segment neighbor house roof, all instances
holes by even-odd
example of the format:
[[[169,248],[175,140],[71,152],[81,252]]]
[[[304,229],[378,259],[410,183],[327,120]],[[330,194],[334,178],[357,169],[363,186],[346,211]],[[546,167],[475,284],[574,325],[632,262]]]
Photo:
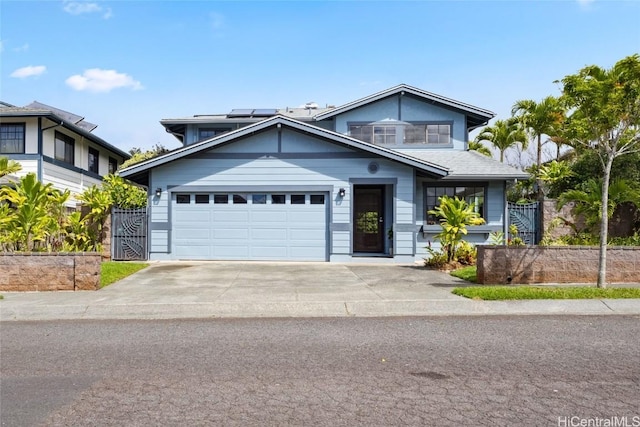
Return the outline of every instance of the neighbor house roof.
[[[448,169],[426,159],[422,159],[372,144],[295,120],[284,116],[276,116],[219,136],[177,149],[165,154],[123,169],[118,173],[122,176],[134,179],[137,175],[144,174],[150,169],[182,158],[203,151],[231,142],[238,139],[272,127],[283,126],[329,140],[334,143],[374,154],[405,164],[432,175],[442,177],[448,175]]]
[[[26,117],[44,117],[54,122],[60,123],[60,125],[113,152],[125,159],[132,157],[126,152],[114,146],[91,132],[97,125],[87,122],[81,117],[71,113],[34,101],[34,102],[25,107],[18,107],[4,102],[0,102],[0,117],[9,117],[13,118]]]
[[[404,84],[399,85],[379,92],[326,111],[318,113],[314,116],[316,120],[320,120],[327,119],[370,103],[392,96],[400,94],[409,94],[445,108],[451,108],[462,111],[467,115],[467,127],[469,130],[487,124],[489,120],[496,116],[494,112],[458,101]]]
[[[405,154],[418,159],[427,160],[439,165],[448,169],[450,173],[442,180],[451,180],[462,181],[466,180],[517,179],[528,179],[530,175],[511,166],[500,162],[490,157],[481,154],[472,150],[467,151],[459,150],[427,149],[422,150],[402,150]]]

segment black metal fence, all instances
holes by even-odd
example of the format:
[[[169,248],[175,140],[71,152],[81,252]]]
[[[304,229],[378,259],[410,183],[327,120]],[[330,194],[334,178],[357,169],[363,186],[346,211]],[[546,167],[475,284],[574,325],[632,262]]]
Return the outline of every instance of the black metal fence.
[[[127,209],[122,209],[117,207],[113,207],[111,221],[112,238],[111,242],[112,260],[147,260],[148,254],[147,223],[148,225],[147,208]]]
[[[540,205],[537,201],[533,203],[524,204],[508,203],[509,221],[509,225],[515,224],[518,230],[518,236],[528,245],[533,245],[538,243],[540,239]]]

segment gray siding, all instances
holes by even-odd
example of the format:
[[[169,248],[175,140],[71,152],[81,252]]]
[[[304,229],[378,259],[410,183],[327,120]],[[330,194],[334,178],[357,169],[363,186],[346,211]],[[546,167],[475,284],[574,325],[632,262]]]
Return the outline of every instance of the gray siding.
[[[354,157],[357,153],[337,145],[293,131],[283,131],[279,138],[278,131],[274,129],[213,150],[200,157],[184,158],[154,169],[151,179],[150,188],[162,187],[163,193],[160,198],[151,198],[151,228],[167,227],[171,219],[169,192],[178,185],[182,191],[189,187],[198,187],[198,192],[207,189],[213,192],[222,187],[248,191],[264,191],[274,187],[293,190],[322,186],[330,189],[329,228],[334,224],[349,224],[351,220],[351,201],[352,189],[350,180],[356,178],[370,178],[396,180],[395,224],[413,224],[413,195],[414,191],[413,170],[409,167],[383,159],[375,159],[380,167],[376,174],[369,173],[368,166],[373,159],[369,157]],[[170,258],[171,233],[154,231],[151,236],[152,259]],[[342,229],[329,232],[331,254],[349,255],[351,251],[350,232]],[[398,233],[395,253],[413,256],[413,232]],[[344,199],[337,196],[340,187],[347,190]]]

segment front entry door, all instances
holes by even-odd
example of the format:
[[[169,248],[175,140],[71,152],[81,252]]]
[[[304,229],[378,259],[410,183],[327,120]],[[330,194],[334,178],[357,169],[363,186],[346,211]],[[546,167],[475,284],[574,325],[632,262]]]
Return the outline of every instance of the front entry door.
[[[384,208],[384,186],[371,186],[363,185],[361,186],[354,186],[354,215],[353,220],[354,240],[353,251],[357,252],[380,253],[384,252],[384,220],[383,216]]]

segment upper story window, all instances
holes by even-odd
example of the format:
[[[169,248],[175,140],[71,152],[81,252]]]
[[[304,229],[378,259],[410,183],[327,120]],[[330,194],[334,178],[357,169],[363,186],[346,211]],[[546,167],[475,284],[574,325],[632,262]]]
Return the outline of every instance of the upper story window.
[[[435,225],[439,224],[439,218],[435,215],[427,213],[436,208],[440,203],[439,198],[443,196],[456,197],[464,200],[483,218],[485,218],[485,193],[486,185],[478,183],[467,185],[442,185],[433,183],[435,185],[425,185],[425,202],[426,206],[425,215],[427,225]]]
[[[93,148],[89,148],[88,151],[88,170],[91,172],[98,174],[99,172],[99,151]]]
[[[399,140],[404,144],[451,145],[451,123],[416,123],[398,122],[398,124],[390,125],[349,124],[349,135],[355,138],[366,142],[384,145],[393,145],[398,144],[396,135],[400,136]]]
[[[227,128],[201,128],[203,129],[199,129],[198,138],[199,142],[201,140],[212,138],[221,134],[229,132],[231,129]]]
[[[113,174],[117,171],[118,167],[118,163],[117,160],[111,157],[109,157],[108,162],[108,172],[109,174]]]
[[[56,131],[55,134],[55,144],[54,155],[55,159],[74,165],[74,149],[75,143],[74,139],[66,135]]]
[[[0,126],[0,153],[8,153],[10,154],[25,153],[25,123],[2,123]]]
[[[352,137],[366,142],[378,144],[389,144],[391,145],[396,144],[396,126],[382,125],[349,125],[349,133]]]

